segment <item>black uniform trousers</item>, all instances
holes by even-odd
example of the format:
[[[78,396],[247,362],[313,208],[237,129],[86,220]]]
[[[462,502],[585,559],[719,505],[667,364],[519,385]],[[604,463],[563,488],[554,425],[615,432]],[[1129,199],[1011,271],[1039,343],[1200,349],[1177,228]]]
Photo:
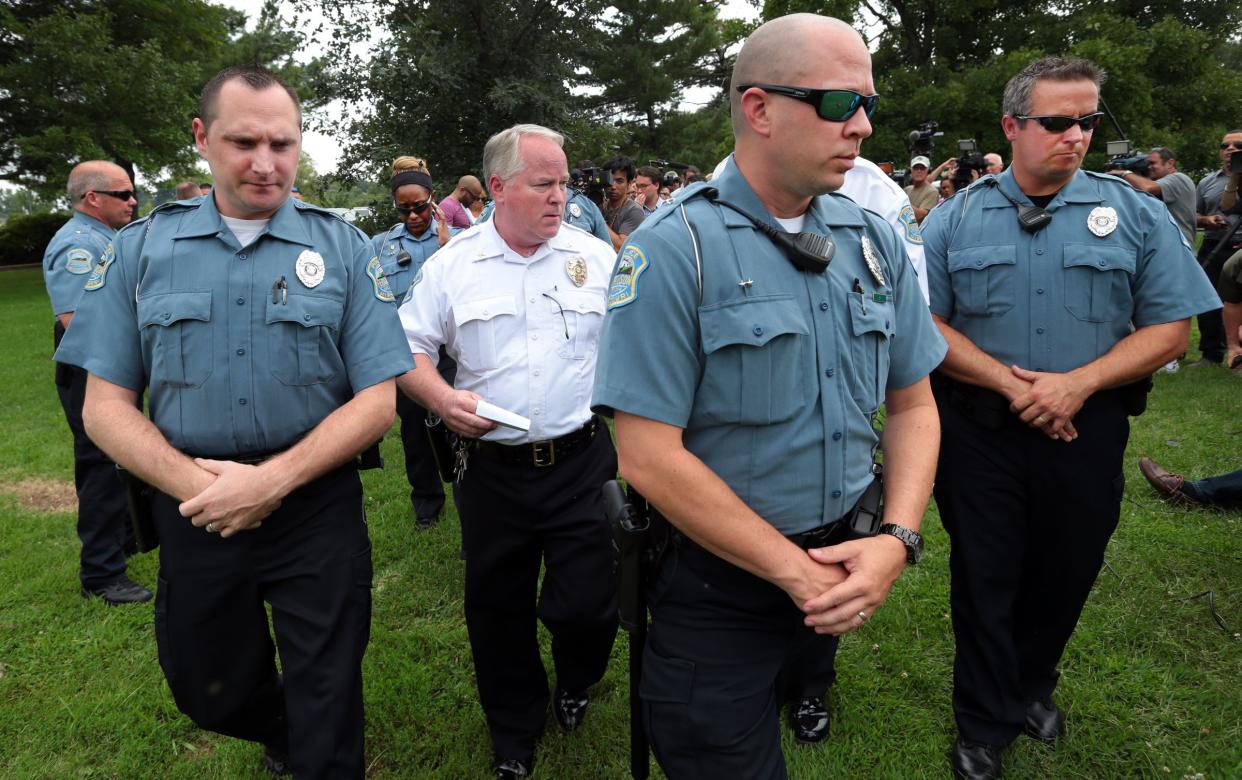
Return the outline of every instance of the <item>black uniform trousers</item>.
[[[1118,523],[1124,482],[1122,459],[1130,429],[1117,391],[1107,391],[1091,397],[1072,420],[1080,436],[1071,443],[1055,441],[1011,416],[985,424],[938,392],[942,437],[934,495],[951,543],[951,606],[956,645],[953,704],[959,732],[967,740],[997,746],[1007,745],[1022,731],[1028,702],[1049,698],[1059,678],[1057,666],[1101,567],[1106,546]]]
[[[152,508],[161,543],[155,626],[160,663],[179,709],[203,728],[289,752],[295,778],[360,778],[364,776],[362,660],[369,637],[372,568],[361,486],[355,465],[350,463],[289,494],[260,527],[225,539],[196,527],[178,514],[176,499],[156,492]],[[278,677],[264,602],[270,603],[284,678]]]
[[[126,573],[126,552],[134,549],[133,531],[130,522],[125,491],[118,478],[115,463],[89,439],[84,429],[82,415],[88,372],[76,366],[56,362],[55,375],[58,395],[74,441],[74,462],[75,485],[78,502],[77,533],[81,542],[80,565],[80,580],[84,588],[95,589],[111,583]],[[58,321],[55,326],[54,342],[57,347],[65,331]]]
[[[1218,308],[1197,315],[1197,322],[1200,333],[1199,347],[1204,359],[1218,363],[1223,362],[1226,352],[1226,345],[1222,309]],[[1219,241],[1218,237],[1210,240],[1205,239],[1199,249],[1197,258],[1213,288],[1217,286],[1225,261],[1232,255],[1233,250],[1224,246],[1213,256],[1212,251]],[[1241,230],[1229,244],[1237,244],[1237,236],[1242,234]]]
[[[617,457],[606,427],[601,423],[596,437],[582,449],[548,467],[507,463],[472,451],[456,491],[466,549],[465,612],[480,698],[497,758],[531,760],[545,721],[550,698],[548,680],[538,645],[536,619],[541,620],[552,636],[552,655],[558,688],[577,694],[602,679],[618,628],[611,534],[603,510],[602,484],[616,476]],[[540,560],[546,569],[539,588]]]
[[[404,456],[406,476],[411,489],[411,502],[417,518],[433,518],[439,515],[445,502],[445,493],[431,447],[426,424],[428,411],[398,389],[396,403],[396,411],[401,420],[400,433]],[[456,364],[441,348],[437,370],[449,385],[453,385],[456,372]]]
[[[675,535],[648,595],[652,618],[643,658],[643,673],[640,687],[646,732],[657,760],[667,777],[682,780],[733,778],[767,780],[788,778],[780,743],[779,712],[782,698],[778,683],[783,667],[795,649],[805,653],[824,646],[803,623],[805,615],[782,589],[721,559],[686,538]]]

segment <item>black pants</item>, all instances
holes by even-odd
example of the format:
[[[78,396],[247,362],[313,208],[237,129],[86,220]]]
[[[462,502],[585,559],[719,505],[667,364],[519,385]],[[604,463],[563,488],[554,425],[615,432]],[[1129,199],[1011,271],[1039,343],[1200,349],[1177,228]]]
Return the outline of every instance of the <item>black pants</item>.
[[[361,661],[369,638],[372,566],[359,477],[350,463],[289,494],[260,527],[225,539],[195,527],[178,513],[176,500],[159,492],[153,498],[153,513],[161,541],[155,623],[159,660],[179,709],[205,729],[289,751],[296,778],[362,778],[364,771]],[[274,648],[263,602],[270,603],[277,643]],[[277,675],[274,650],[278,646],[283,672],[283,687]]]
[[[530,760],[545,722],[549,699],[548,679],[538,647],[536,618],[543,622],[552,637],[552,655],[558,687],[573,692],[585,690],[603,677],[617,630],[617,611],[610,532],[604,515],[601,487],[616,475],[616,454],[606,428],[601,425],[599,434],[581,451],[547,468],[504,463],[472,452],[457,491],[466,550],[465,611],[480,698],[496,755],[502,759]],[[541,590],[538,585],[541,559],[546,567]]]
[[[1222,309],[1218,308],[1197,315],[1197,322],[1200,333],[1199,347],[1204,359],[1218,363],[1223,361],[1226,351]],[[1219,238],[1205,239],[1200,247],[1197,258],[1214,289],[1218,282],[1226,259],[1232,254],[1232,250],[1224,247],[1212,258],[1211,250],[1217,245]]]
[[[1130,427],[1115,391],[1091,397],[1073,420],[1080,437],[1071,443],[1054,441],[1011,416],[996,425],[981,425],[938,393],[942,432],[938,472],[934,492],[942,521],[951,539],[951,606],[956,645],[953,704],[959,732],[968,740],[998,746],[1006,745],[1022,730],[1027,703],[1051,696],[1058,679],[1057,666],[1100,569],[1107,544],[1118,523],[1123,486],[1122,459]]]
[[[396,409],[401,420],[400,433],[404,455],[406,476],[411,489],[411,501],[416,517],[435,517],[439,515],[445,502],[445,494],[431,448],[426,426],[427,410],[398,390]]]
[[[778,677],[792,652],[808,653],[831,644],[812,638],[813,632],[803,624],[804,615],[782,589],[729,563],[684,538],[669,550],[649,594],[653,619],[643,657],[643,677],[640,685],[646,730],[656,759],[667,776],[679,780],[731,778],[766,780],[787,778],[780,742]],[[822,660],[808,668],[822,669]]]
[[[88,439],[83,426],[82,415],[88,372],[75,366],[57,363],[55,372],[58,395],[74,440],[74,469],[78,508],[77,533],[82,544],[80,558],[80,581],[85,588],[98,588],[115,580],[126,573],[125,552],[133,551],[134,541],[124,490],[117,476],[115,463]],[[55,328],[54,343],[58,345],[64,330],[57,321]]]

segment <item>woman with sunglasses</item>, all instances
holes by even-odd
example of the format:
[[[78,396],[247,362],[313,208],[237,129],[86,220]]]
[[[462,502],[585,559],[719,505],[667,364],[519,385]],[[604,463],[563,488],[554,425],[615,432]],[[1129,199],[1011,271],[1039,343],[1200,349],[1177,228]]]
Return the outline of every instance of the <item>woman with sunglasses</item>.
[[[392,163],[390,183],[394,207],[402,220],[372,238],[372,250],[379,259],[397,305],[401,303],[423,265],[457,230],[450,229],[434,198],[434,186],[425,160],[412,156],[400,156]],[[446,498],[432,452],[426,424],[426,410],[399,392],[397,396],[397,412],[401,419],[401,436],[416,525],[421,529],[430,528],[438,518]],[[456,367],[451,359],[441,353],[438,369],[450,381]]]

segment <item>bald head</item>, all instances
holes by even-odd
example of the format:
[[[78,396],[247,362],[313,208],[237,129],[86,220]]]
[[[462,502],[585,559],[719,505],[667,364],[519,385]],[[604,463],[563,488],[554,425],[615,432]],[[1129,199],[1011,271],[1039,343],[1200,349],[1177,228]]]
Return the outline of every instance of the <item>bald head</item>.
[[[92,160],[80,163],[71,170],[68,179],[67,191],[71,205],[75,208],[79,208],[85,194],[90,191],[113,189],[112,183],[119,178],[128,183],[128,176],[121,167],[111,162],[102,160]]]
[[[67,189],[71,207],[106,224],[114,229],[118,229],[132,220],[137,204],[133,194],[134,187],[126,171],[114,163],[101,160],[93,160],[81,163],[72,169],[68,178]]]
[[[830,58],[844,64],[864,64],[870,70],[870,57],[862,38],[849,25],[838,19],[806,13],[797,13],[777,18],[762,25],[749,36],[736,58],[729,90],[731,116],[735,137],[741,136],[747,129],[741,108],[741,96],[736,89],[739,84],[764,83],[815,88],[824,86],[808,82],[822,72],[822,59]]]
[[[484,197],[484,190],[478,178],[472,175],[464,175],[459,180],[455,191],[460,195],[464,193],[469,195],[476,199]]]

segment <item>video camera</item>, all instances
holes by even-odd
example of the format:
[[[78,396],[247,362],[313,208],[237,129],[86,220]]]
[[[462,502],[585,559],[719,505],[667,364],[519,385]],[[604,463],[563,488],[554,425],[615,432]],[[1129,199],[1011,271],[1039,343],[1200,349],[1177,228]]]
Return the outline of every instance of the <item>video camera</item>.
[[[575,168],[570,171],[570,185],[596,204],[602,203],[604,198],[606,188],[611,182],[610,172],[600,167],[590,167],[588,168]]]
[[[689,164],[673,161],[661,159],[649,159],[648,164],[664,170],[662,178],[662,184],[672,187],[674,185],[680,184],[684,182],[684,175],[680,176],[675,171],[686,171],[691,167]]]
[[[973,139],[960,139],[958,143],[959,154],[956,167],[952,177],[955,191],[965,188],[973,181],[986,172],[987,166],[987,160],[977,150],[977,142]],[[971,175],[976,172],[979,176]]]
[[[943,137],[943,132],[938,131],[938,122],[932,120],[921,124],[918,129],[909,133],[909,148],[912,156],[926,156],[931,158],[934,145],[934,138]]]
[[[1128,140],[1109,141],[1106,145],[1106,152],[1109,156],[1104,168],[1105,172],[1116,170],[1126,170],[1150,178],[1150,170],[1147,154],[1133,151]]]

